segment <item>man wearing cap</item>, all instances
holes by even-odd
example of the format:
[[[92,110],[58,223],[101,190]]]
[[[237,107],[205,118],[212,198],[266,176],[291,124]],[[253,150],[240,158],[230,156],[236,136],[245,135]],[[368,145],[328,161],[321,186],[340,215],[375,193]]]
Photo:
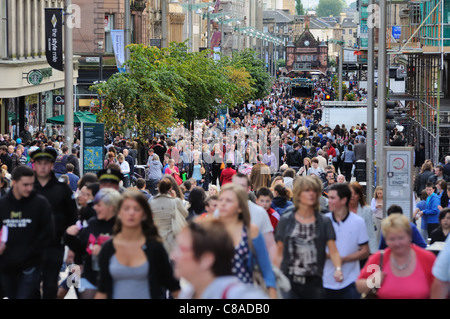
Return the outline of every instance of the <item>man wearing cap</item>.
[[[68,227],[75,224],[77,219],[77,208],[73,193],[68,184],[58,181],[53,171],[55,161],[57,157],[57,152],[50,147],[45,149],[38,149],[30,154],[30,158],[33,162],[33,168],[36,178],[34,185],[34,190],[39,194],[45,197],[49,201],[52,208],[54,224],[55,224],[55,238],[47,249],[42,270],[43,292],[42,297],[45,299],[56,299],[58,284],[58,276],[63,262],[64,248],[62,241],[63,234]]]
[[[99,180],[100,185],[100,189],[105,188],[112,188],[121,192],[124,190],[120,187],[120,182],[123,178],[123,174],[120,171],[120,167],[116,164],[109,164],[107,168],[102,170],[97,173]],[[112,165],[115,165],[119,168],[113,167],[109,167]]]

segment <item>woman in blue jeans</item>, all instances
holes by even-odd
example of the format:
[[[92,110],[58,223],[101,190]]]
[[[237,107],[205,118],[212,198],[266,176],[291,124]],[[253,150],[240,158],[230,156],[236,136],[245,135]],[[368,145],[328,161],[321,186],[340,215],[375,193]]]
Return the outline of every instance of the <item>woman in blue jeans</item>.
[[[347,149],[343,152],[342,156],[344,173],[347,182],[351,182],[352,173],[352,169],[353,165],[356,161],[356,157],[351,144],[348,144]]]

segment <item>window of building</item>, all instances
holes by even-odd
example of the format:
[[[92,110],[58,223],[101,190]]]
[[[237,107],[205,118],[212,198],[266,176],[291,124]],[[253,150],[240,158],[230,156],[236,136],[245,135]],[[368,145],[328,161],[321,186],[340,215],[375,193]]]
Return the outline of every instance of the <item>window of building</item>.
[[[342,32],[343,35],[345,35],[345,29],[343,29]]]
[[[105,39],[104,44],[105,42],[104,50],[105,48],[105,53],[112,53],[114,52],[113,49],[112,41],[110,31],[112,29],[114,29],[114,15],[110,14],[105,14]]]
[[[352,29],[349,29],[349,35],[353,34],[352,33]]]

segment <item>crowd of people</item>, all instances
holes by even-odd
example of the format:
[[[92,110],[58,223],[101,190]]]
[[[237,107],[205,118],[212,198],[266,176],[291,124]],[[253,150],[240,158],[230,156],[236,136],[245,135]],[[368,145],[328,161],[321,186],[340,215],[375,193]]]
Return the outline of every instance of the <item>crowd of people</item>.
[[[447,185],[449,163],[433,168],[433,164],[425,160],[415,182],[418,201],[413,221],[406,218],[399,206],[383,207],[383,189],[379,185],[375,190],[373,199],[367,199],[362,185],[354,179],[357,160],[366,160],[366,127],[363,122],[347,129],[344,125],[331,128],[322,121],[321,101],[330,87],[326,80],[315,81],[314,96],[310,99],[291,98],[287,84],[275,81],[270,96],[247,102],[230,110],[226,115],[214,114],[187,127],[179,125],[166,134],[155,135],[143,145],[119,135],[105,137],[104,169],[96,173],[81,174],[77,143],[71,151],[56,139],[39,135],[26,141],[3,136],[0,142],[1,180],[0,295],[12,299],[33,298],[64,299],[72,286],[78,299],[150,299],[267,298],[304,299],[419,298],[448,298],[450,251],[450,212]],[[447,242],[439,254],[426,250],[429,238],[433,242]],[[60,278],[60,272],[67,267],[67,278]]]

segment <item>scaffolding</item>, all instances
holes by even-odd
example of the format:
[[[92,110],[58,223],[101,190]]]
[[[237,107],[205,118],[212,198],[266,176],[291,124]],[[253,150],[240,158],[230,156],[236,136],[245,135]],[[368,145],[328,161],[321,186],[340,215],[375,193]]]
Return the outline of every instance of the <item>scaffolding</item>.
[[[440,162],[444,156],[449,154],[450,124],[448,120],[450,112],[450,103],[447,103],[447,83],[445,53],[444,48],[450,45],[450,39],[444,38],[444,32],[450,26],[443,21],[444,9],[450,1],[438,0],[431,0],[426,2],[410,1],[408,5],[409,17],[409,25],[402,28],[408,35],[408,40],[402,46],[398,53],[401,56],[407,70],[406,97],[403,118],[410,142],[417,147],[421,143],[425,144],[426,157],[436,163]],[[418,49],[411,51],[411,46]]]

